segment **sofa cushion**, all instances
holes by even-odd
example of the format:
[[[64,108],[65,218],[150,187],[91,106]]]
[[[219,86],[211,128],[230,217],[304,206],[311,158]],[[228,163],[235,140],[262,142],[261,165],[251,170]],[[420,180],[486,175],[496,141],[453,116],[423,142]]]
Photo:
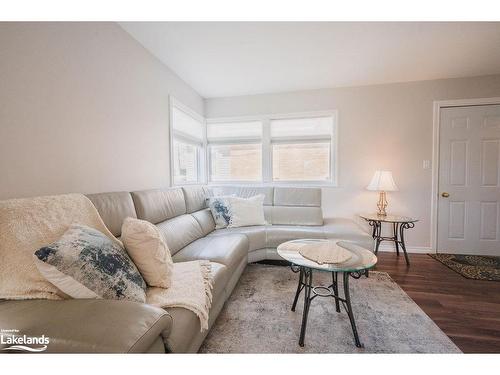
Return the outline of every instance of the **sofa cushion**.
[[[203,186],[191,186],[187,187],[182,187],[186,204],[186,209],[187,213],[190,213],[201,210],[207,207],[206,202],[207,197],[209,196],[209,192],[207,187]]]
[[[266,248],[266,226],[247,226],[249,227],[228,228],[215,230],[208,235],[209,237],[214,236],[223,236],[231,234],[240,234],[244,235],[248,238],[249,244],[249,251],[253,251],[259,249]]]
[[[197,240],[176,253],[173,257],[174,262],[180,262],[201,259],[209,260],[213,262],[221,263],[227,267],[229,272],[232,273],[243,259],[248,257],[248,240],[246,236],[239,234],[229,234],[225,236],[209,236]]]
[[[270,223],[281,225],[297,225],[314,226],[323,225],[323,216],[321,207],[303,207],[281,206],[271,206]]]
[[[172,316],[173,324],[170,333],[166,339],[166,343],[169,350],[174,353],[184,353],[188,351],[194,338],[199,335],[201,330],[199,318],[190,310],[175,307],[177,308],[167,308],[168,313]],[[213,292],[212,306],[217,305],[220,300],[226,298],[224,290],[229,277],[228,269],[222,264],[211,262],[211,270],[213,277]],[[213,321],[212,315],[210,311],[210,320]]]
[[[274,248],[283,243],[290,240],[300,239],[307,238],[325,238],[325,235],[322,226],[306,226],[284,225],[273,225],[267,227],[266,247]]]
[[[203,232],[197,220],[191,214],[185,214],[156,224],[168,246],[171,253],[173,255],[178,251],[192,242],[202,237],[203,237]]]
[[[293,206],[316,207],[321,207],[321,188],[310,188],[282,187],[275,187],[274,190],[274,195],[273,204],[276,206]]]
[[[87,196],[95,206],[105,224],[112,234],[117,237],[121,236],[121,229],[124,219],[128,217],[136,218],[136,212],[132,198],[129,192],[111,192],[109,193],[89,194]]]
[[[173,218],[186,213],[186,205],[183,192],[181,188],[175,188],[171,189],[157,189],[132,192],[131,194],[135,205],[137,216],[140,219],[149,221],[154,224]]]
[[[193,216],[200,226],[204,235],[206,235],[210,233],[215,230],[215,222],[212,214],[210,210],[211,209],[205,208],[207,209],[200,210],[192,213],[191,215]]]

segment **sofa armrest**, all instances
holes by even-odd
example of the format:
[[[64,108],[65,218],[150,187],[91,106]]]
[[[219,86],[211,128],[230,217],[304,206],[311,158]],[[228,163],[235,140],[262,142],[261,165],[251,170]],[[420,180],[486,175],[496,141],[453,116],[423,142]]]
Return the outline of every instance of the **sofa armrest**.
[[[41,300],[0,301],[0,327],[6,336],[5,330],[18,330],[15,335],[24,335],[34,337],[44,335],[50,339],[46,352],[61,353],[112,353],[145,352],[157,341],[160,336],[168,337],[172,324],[172,318],[165,310],[148,305],[134,302],[113,300],[74,299],[61,301]],[[0,343],[0,350],[10,345]]]

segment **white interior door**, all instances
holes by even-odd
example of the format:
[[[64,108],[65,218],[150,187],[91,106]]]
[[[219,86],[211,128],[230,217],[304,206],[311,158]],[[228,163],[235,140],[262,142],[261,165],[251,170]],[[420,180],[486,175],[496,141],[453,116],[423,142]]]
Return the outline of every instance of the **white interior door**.
[[[500,255],[500,109],[500,105],[475,106],[442,108],[440,114],[439,196],[438,213],[438,252],[464,254],[491,255]]]

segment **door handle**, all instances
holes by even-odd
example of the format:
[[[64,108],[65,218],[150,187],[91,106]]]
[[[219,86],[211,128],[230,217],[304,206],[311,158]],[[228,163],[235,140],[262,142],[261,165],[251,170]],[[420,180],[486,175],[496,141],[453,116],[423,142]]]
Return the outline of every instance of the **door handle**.
[[[440,195],[444,198],[447,198],[451,195],[447,192],[444,192]]]

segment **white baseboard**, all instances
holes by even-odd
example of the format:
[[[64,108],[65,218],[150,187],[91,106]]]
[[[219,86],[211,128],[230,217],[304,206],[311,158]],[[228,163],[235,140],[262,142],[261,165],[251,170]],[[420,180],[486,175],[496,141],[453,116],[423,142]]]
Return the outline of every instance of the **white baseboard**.
[[[408,253],[417,253],[421,254],[434,253],[436,252],[429,247],[408,246],[406,248]],[[396,252],[394,244],[381,244],[379,247],[379,251],[386,252]]]

